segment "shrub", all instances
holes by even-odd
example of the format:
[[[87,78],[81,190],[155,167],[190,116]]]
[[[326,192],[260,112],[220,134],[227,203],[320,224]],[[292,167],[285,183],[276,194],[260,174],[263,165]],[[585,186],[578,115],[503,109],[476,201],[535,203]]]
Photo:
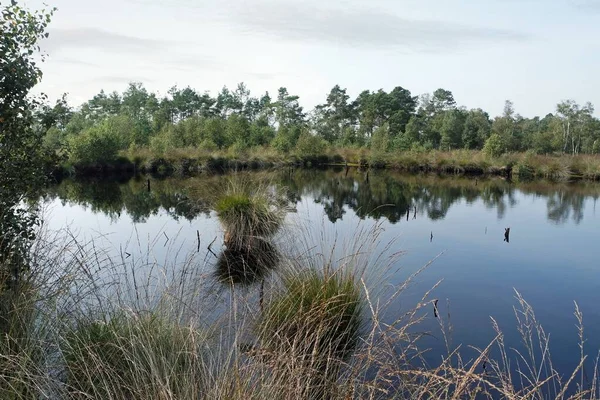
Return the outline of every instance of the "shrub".
[[[505,153],[506,149],[506,145],[503,139],[500,135],[496,134],[492,134],[486,141],[483,148],[483,152],[489,156],[494,157],[498,157]]]
[[[304,158],[309,158],[316,157],[321,155],[325,152],[326,146],[326,142],[321,138],[313,135],[307,132],[303,132],[298,139],[296,146],[296,153],[299,157]]]
[[[121,141],[114,132],[97,127],[93,127],[75,136],[71,136],[68,141],[69,145],[69,155],[70,161],[77,163],[110,162],[115,160],[121,147]]]
[[[521,162],[516,165],[514,169],[514,173],[518,176],[518,179],[523,181],[526,180],[530,180],[534,178],[535,176],[535,171],[532,166],[524,162]]]

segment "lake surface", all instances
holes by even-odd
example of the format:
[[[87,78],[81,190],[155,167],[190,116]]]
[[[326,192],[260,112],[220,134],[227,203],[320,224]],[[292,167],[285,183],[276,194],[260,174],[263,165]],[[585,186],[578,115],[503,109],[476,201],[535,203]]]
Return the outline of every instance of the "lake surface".
[[[381,229],[375,251],[404,252],[382,272],[375,267],[369,282],[379,288],[399,284],[432,259],[437,258],[386,312],[386,319],[392,321],[418,301],[425,292],[441,280],[431,297],[439,300],[439,313],[450,317],[453,345],[472,345],[484,348],[494,337],[490,316],[496,320],[504,332],[507,346],[519,348],[521,342],[515,327],[515,289],[532,305],[550,338],[553,360],[558,372],[569,373],[578,363],[579,351],[574,306],[576,300],[584,316],[587,354],[593,359],[600,348],[600,210],[596,211],[600,185],[593,183],[512,183],[499,179],[480,179],[459,177],[409,176],[387,171],[371,171],[368,176],[364,172],[352,170],[294,170],[244,173],[246,179],[266,182],[289,201],[286,233],[279,240],[283,246],[326,250],[335,242],[338,252],[350,251],[360,232],[375,226]],[[139,263],[138,278],[161,280],[184,262],[187,254],[196,254],[199,269],[211,274],[222,246],[223,232],[210,206],[212,194],[228,184],[229,177],[215,175],[178,179],[150,179],[150,192],[145,177],[126,181],[65,181],[48,189],[44,197],[46,226],[55,229],[69,228],[83,242],[92,243],[108,257],[147,260]],[[426,359],[434,364],[444,352],[445,346],[431,308],[420,329],[433,333],[423,341],[430,350]],[[503,239],[506,227],[511,227],[509,243]]]

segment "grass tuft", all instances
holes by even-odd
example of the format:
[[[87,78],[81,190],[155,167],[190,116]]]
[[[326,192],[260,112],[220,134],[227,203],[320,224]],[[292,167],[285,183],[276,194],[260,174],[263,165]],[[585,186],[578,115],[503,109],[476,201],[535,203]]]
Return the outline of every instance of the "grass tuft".
[[[216,201],[215,208],[217,215],[225,230],[225,244],[239,248],[247,246],[249,241],[253,238],[270,237],[281,228],[286,212],[285,205],[274,196],[267,186],[261,185],[254,186],[239,178],[231,180],[224,194]]]

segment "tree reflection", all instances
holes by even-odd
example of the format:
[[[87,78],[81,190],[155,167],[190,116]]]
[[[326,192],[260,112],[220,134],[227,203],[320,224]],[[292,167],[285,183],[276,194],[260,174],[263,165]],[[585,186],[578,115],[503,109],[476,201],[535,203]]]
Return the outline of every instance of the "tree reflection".
[[[315,203],[322,205],[324,212],[332,223],[343,219],[350,209],[358,218],[386,219],[393,224],[398,223],[415,212],[432,220],[443,220],[454,205],[463,201],[469,205],[480,201],[486,208],[496,210],[498,220],[503,219],[509,209],[517,205],[518,193],[546,199],[548,220],[561,225],[571,220],[578,224],[583,220],[585,199],[600,197],[600,185],[593,183],[564,184],[537,182],[514,184],[501,179],[471,179],[463,177],[426,175],[404,175],[389,171],[371,171],[368,182],[363,172],[354,169],[337,171],[329,170],[285,170],[273,172],[248,173],[250,179],[266,181],[292,205],[296,205],[304,198],[313,198]],[[152,190],[148,192],[145,180],[131,180],[127,182],[110,181],[68,180],[48,189],[47,197],[51,199],[58,198],[63,202],[78,204],[117,219],[124,213],[130,216],[134,222],[144,222],[151,216],[164,212],[175,219],[183,218],[190,221],[202,214],[210,215],[211,196],[226,184],[228,177],[215,175],[184,179],[171,179],[152,181]]]

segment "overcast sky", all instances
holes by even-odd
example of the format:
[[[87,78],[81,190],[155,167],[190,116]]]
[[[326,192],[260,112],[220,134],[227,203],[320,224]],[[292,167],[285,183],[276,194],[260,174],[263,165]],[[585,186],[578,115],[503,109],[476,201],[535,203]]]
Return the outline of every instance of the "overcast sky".
[[[188,86],[215,94],[224,85],[232,87],[243,80],[256,96],[284,85],[308,109],[323,101],[335,83],[347,89],[352,98],[365,89],[376,90],[403,86],[416,95],[442,87],[452,91],[458,104],[471,108],[481,107],[493,115],[501,113],[505,99],[512,99],[518,113],[526,116],[543,115],[554,110],[558,100],[571,98],[581,103],[591,100],[600,110],[600,0],[219,0],[45,0],[58,9],[50,28],[50,38],[43,45],[50,57],[43,67],[44,77],[38,89],[55,98],[67,91],[71,103],[79,105],[101,90],[122,92],[130,81],[141,81],[149,90],[163,94],[173,85]],[[43,2],[28,0],[25,5],[39,9]]]

